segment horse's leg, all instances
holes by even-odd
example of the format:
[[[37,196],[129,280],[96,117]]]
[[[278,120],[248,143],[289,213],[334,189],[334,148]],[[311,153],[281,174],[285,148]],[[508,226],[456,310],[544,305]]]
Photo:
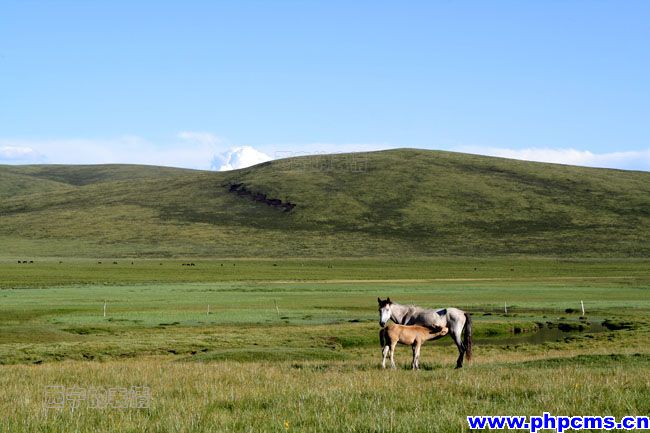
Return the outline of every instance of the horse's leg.
[[[463,364],[463,360],[466,349],[462,341],[462,332],[465,322],[465,317],[463,317],[453,321],[451,328],[451,335],[457,347],[459,352],[459,356],[457,362],[456,369],[462,368]]]
[[[385,369],[386,367],[386,359],[391,346],[387,345],[382,349],[382,368]]]
[[[416,348],[417,342],[414,342],[412,345],[412,357],[413,355],[412,362],[412,369],[415,370],[417,369],[416,356],[417,358],[417,350]]]
[[[416,345],[414,348],[414,369],[419,370],[419,358],[420,356],[421,342],[417,340]]]
[[[394,360],[394,354],[397,343],[397,341],[393,341],[395,342],[391,342],[390,350],[390,354],[391,368],[394,369],[396,368]]]

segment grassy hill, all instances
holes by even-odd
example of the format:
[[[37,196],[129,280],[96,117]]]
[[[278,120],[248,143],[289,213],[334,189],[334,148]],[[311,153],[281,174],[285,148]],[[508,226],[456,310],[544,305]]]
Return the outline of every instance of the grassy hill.
[[[133,165],[69,166],[0,166],[0,256],[17,259],[40,256],[119,257],[216,256],[220,257],[323,256],[527,255],[597,257],[649,257],[650,249],[650,173],[544,164],[438,151],[402,149],[378,152],[304,157],[279,160],[232,172],[211,172]]]

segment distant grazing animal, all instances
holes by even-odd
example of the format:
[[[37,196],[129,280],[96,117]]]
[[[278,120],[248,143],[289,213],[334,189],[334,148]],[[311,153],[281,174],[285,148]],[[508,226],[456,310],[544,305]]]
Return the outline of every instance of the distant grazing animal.
[[[412,305],[404,305],[393,303],[388,297],[385,301],[378,298],[379,310],[379,323],[383,328],[389,319],[398,324],[405,325],[419,325],[435,329],[435,327],[443,327],[447,328],[459,351],[459,356],[457,360],[456,368],[462,368],[463,364],[463,356],[470,362],[472,355],[472,322],[469,314],[457,308],[448,308],[439,310],[427,309]]]
[[[420,346],[426,341],[442,337],[448,333],[448,328],[444,327],[438,327],[438,332],[427,327],[416,325],[407,326],[392,323],[381,329],[379,335],[382,348],[382,368],[386,368],[386,360],[388,353],[390,356],[391,368],[395,369],[394,355],[394,351],[397,344],[411,345],[413,353],[412,369],[419,369]]]

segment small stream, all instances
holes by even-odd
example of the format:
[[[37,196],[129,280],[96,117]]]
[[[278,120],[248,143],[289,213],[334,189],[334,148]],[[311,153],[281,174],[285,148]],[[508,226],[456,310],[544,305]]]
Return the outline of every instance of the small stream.
[[[608,329],[599,322],[592,322],[584,325],[589,325],[587,329],[580,331],[575,330],[571,331],[563,331],[557,328],[557,324],[551,328],[545,326],[534,332],[525,332],[518,334],[513,334],[506,337],[502,336],[474,338],[474,344],[481,345],[507,345],[530,344],[542,344],[546,342],[551,342],[560,341],[567,337],[578,335],[590,334],[608,331]]]

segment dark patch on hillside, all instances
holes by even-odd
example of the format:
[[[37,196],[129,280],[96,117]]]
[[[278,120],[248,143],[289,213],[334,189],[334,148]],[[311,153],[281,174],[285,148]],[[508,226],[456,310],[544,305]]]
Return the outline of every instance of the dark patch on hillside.
[[[256,202],[262,203],[284,211],[285,212],[289,212],[295,208],[296,204],[288,201],[284,202],[280,199],[267,197],[265,193],[251,191],[242,183],[232,183],[227,186],[229,192],[237,195],[240,197],[247,197]]]

